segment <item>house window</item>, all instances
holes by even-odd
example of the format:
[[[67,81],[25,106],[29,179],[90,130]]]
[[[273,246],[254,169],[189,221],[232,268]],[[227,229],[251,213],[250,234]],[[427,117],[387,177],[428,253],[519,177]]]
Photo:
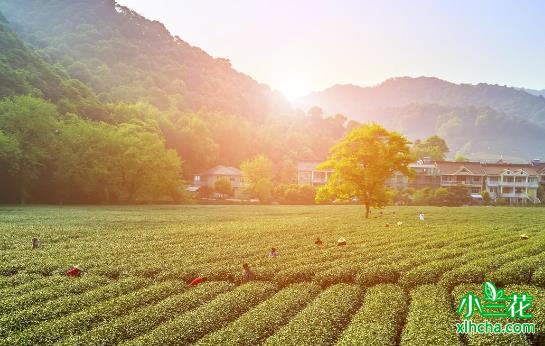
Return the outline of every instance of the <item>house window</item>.
[[[200,176],[195,176],[194,179],[195,182],[200,182],[201,178]]]

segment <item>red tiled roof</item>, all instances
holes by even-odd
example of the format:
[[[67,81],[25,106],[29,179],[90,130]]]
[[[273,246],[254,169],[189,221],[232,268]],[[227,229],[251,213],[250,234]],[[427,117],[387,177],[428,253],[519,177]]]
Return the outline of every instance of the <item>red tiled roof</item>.
[[[213,175],[232,176],[243,176],[242,171],[237,168],[228,166],[226,166],[219,165],[199,174],[201,176]]]
[[[461,173],[459,174],[476,175],[484,175],[485,173],[481,163],[479,162],[466,162],[444,161],[436,161],[437,166],[440,174],[448,175],[452,175],[457,173],[464,168],[470,172],[468,173]]]
[[[539,168],[530,164],[519,164],[501,163],[497,163],[493,164],[483,163],[483,167],[487,175],[499,175],[505,170],[509,170],[513,172],[520,172],[521,170],[525,171],[528,175],[537,175],[539,171]]]

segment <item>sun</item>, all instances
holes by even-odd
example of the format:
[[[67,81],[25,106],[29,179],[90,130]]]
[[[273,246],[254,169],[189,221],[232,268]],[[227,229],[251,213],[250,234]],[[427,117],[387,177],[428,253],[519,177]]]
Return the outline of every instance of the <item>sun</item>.
[[[304,82],[293,79],[290,79],[279,84],[278,89],[288,100],[293,101],[310,93],[310,87]]]

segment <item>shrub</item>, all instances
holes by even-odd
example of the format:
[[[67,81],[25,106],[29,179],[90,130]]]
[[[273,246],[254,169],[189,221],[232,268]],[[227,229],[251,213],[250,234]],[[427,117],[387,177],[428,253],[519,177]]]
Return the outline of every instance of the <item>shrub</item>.
[[[372,287],[366,291],[365,297],[362,308],[357,312],[337,343],[337,345],[395,345],[402,327],[402,324],[407,308],[406,298],[404,292],[400,287],[390,284],[382,284]]]
[[[352,314],[358,307],[363,297],[363,291],[359,286],[344,284],[339,284],[331,287],[319,295],[317,299],[312,302],[303,310],[298,314],[285,326],[272,336],[265,341],[265,345],[323,345],[332,344],[344,328],[349,321]]]
[[[505,263],[524,257],[533,255],[541,252],[543,246],[539,243],[532,243],[509,252],[497,255],[493,255],[473,261],[467,264],[457,268],[444,274],[440,281],[442,285],[451,290],[457,285],[463,283],[482,283],[485,279],[486,274],[495,270]]]
[[[0,297],[4,297],[3,296],[4,289],[12,290],[16,286],[25,284],[31,281],[44,279],[46,280],[50,277],[45,277],[45,278],[41,275],[33,273],[32,274],[24,273],[20,273],[22,274],[17,274],[9,276],[0,276]]]
[[[357,273],[361,270],[363,265],[358,264],[354,263],[355,264],[347,265],[337,266],[327,270],[320,272],[315,275],[314,280],[317,284],[324,288],[326,288],[332,285],[342,283],[354,283]]]
[[[108,278],[90,275],[86,275],[80,278],[73,278],[63,277],[61,281],[56,285],[48,286],[41,289],[23,294],[19,296],[0,300],[0,311],[4,314],[13,313],[19,310],[27,309],[33,305],[57,298],[69,294],[75,294],[82,293],[91,289],[96,288],[108,282]],[[52,276],[51,281],[56,282],[56,278]]]
[[[319,293],[320,288],[315,285],[306,283],[304,284],[295,284],[279,292],[242,316],[238,319],[224,328],[206,336],[197,343],[199,345],[223,345],[227,344],[238,345],[256,345],[261,343],[293,317],[300,310],[312,300]]]
[[[504,285],[517,283],[519,284],[530,283],[534,272],[545,264],[545,252],[531,257],[521,259],[511,262],[505,264],[497,270],[487,276],[486,280],[494,282],[497,285],[504,286]]]
[[[456,315],[452,309],[449,294],[444,288],[436,285],[422,285],[411,292],[411,303],[408,314],[406,323],[401,336],[401,345],[462,345],[455,332]]]
[[[128,313],[133,309],[160,301],[185,287],[183,283],[167,282],[163,282],[158,284],[136,291],[126,295],[108,300],[95,305],[88,309],[57,319],[39,324],[33,327],[26,329],[20,333],[12,335],[6,339],[7,344],[19,345],[38,344],[50,344],[56,342],[64,337],[68,337],[75,334],[79,334],[88,330],[94,326],[102,322]]]
[[[542,268],[538,268],[533,274],[531,279],[531,283],[537,286],[541,287],[545,287],[545,267],[540,267]]]
[[[360,285],[364,287],[370,287],[382,283],[393,283],[397,282],[400,274],[398,269],[393,265],[378,265],[365,268],[356,276],[356,282]]]
[[[0,289],[0,297],[2,297],[2,300],[19,296],[48,287],[60,284],[68,278],[59,275],[47,277],[38,276],[36,279],[31,279],[26,274],[26,280],[20,284],[15,283],[12,287]]]
[[[78,295],[70,295],[22,310],[9,315],[3,315],[0,319],[0,338],[8,334],[20,331],[38,323],[62,317],[71,313],[74,313],[99,303],[104,300],[113,298],[128,293],[145,285],[147,281],[140,279],[135,279],[131,278],[118,281]]]
[[[312,281],[319,266],[320,265],[311,264],[310,265],[298,266],[289,268],[282,270],[275,274],[273,279],[280,287],[284,287],[294,283],[307,282]]]
[[[149,333],[130,341],[128,345],[176,345],[189,344],[194,342],[208,333],[223,327],[231,321],[239,316],[258,303],[271,296],[275,291],[275,286],[263,283],[254,282],[245,284],[230,292],[221,295],[210,302],[196,309],[186,313],[181,316],[161,325]]]
[[[215,181],[214,186],[214,191],[223,197],[224,196],[228,196],[232,195],[233,191],[233,189],[230,180],[226,178],[222,178]]]
[[[220,294],[227,292],[233,288],[233,284],[225,282],[211,282],[200,285],[185,292],[169,297],[155,305],[147,307],[139,311],[111,321],[106,322],[83,334],[66,340],[63,343],[67,345],[87,345],[91,344],[95,345],[116,344],[132,339],[147,332],[164,323],[211,300]]]

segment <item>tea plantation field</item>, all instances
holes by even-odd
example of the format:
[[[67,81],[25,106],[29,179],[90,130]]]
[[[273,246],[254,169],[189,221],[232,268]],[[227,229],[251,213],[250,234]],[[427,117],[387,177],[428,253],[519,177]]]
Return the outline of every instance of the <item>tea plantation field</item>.
[[[128,207],[0,207],[0,345],[187,345],[396,345],[512,345],[545,344],[545,209],[536,208],[478,207],[465,208],[403,207],[373,211],[371,220],[364,220],[362,208],[357,206],[132,206]],[[455,325],[460,320],[455,310],[458,299],[469,290],[478,291],[484,280],[494,281],[499,288],[530,292],[534,298],[532,309],[538,335],[457,335]],[[256,281],[241,284],[241,265],[248,262],[256,274]],[[69,278],[63,275],[72,265],[78,265],[85,273],[81,278]],[[193,288],[186,284],[198,275],[205,276],[206,282]],[[266,256],[272,246],[280,252],[276,259]],[[39,238],[40,248],[31,250],[31,237]],[[338,237],[347,238],[347,247],[336,247]],[[427,215],[425,222],[418,219],[420,209]],[[324,243],[321,247],[314,244],[315,237],[320,237]],[[530,239],[519,239],[524,232]]]

